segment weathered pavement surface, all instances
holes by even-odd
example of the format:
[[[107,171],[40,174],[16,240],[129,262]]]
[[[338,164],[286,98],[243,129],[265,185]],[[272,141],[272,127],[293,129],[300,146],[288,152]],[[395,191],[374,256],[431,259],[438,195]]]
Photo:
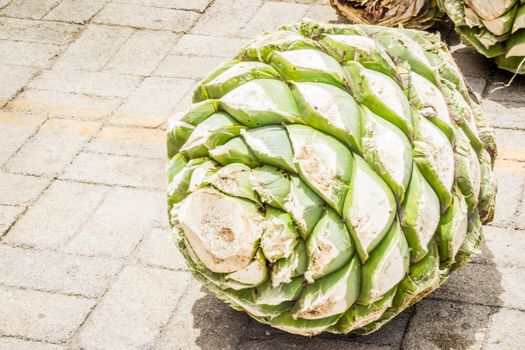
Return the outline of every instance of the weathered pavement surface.
[[[482,256],[449,279],[445,286],[370,337],[340,337],[325,335],[309,339],[288,335],[260,325],[224,305],[192,281],[170,238],[164,211],[164,128],[167,117],[188,104],[193,86],[207,71],[234,54],[252,35],[304,17],[334,22],[341,20],[327,4],[328,0],[265,1],[257,0],[0,0],[0,349],[340,349],[525,349],[525,78],[518,78],[510,88],[491,92],[510,77],[464,46],[446,29],[442,32],[497,130],[500,154],[496,165],[500,185],[496,220],[486,230],[487,242]]]

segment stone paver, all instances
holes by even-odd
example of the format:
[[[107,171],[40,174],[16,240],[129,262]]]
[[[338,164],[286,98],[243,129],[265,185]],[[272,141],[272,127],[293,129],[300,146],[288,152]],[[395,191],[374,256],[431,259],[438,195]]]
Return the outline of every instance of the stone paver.
[[[490,316],[496,309],[487,306],[483,306],[467,304],[459,304],[450,302],[431,300],[423,300],[415,306],[415,314],[411,320],[410,325],[404,340],[403,348],[412,350],[419,349],[481,349],[486,335]]]
[[[80,343],[83,349],[95,349],[106,348],[109,344],[114,349],[140,349],[151,348],[159,334],[161,326],[167,323],[183,292],[187,287],[190,276],[188,272],[177,272],[134,266],[129,266],[122,273],[114,285],[94,311],[80,334]]]
[[[113,185],[155,188],[160,188],[163,184],[164,174],[162,170],[163,161],[159,159],[153,159],[133,157],[90,153],[81,153],[71,164],[62,177],[62,178],[84,182]]]
[[[88,255],[93,254],[120,257],[128,256],[144,236],[163,208],[162,197],[159,193],[130,189],[115,189],[107,195],[105,199],[78,235],[73,238],[66,248],[66,251]],[[142,204],[151,203],[146,207]]]
[[[8,162],[6,166],[9,171],[20,173],[35,175],[46,175],[50,176],[59,174],[81,149],[83,145],[94,133],[99,126],[97,122],[57,119],[48,119],[42,126],[34,136],[27,142],[20,149]]]
[[[24,142],[38,130],[40,126],[46,119],[42,116],[34,116],[12,111],[2,110],[0,113],[0,164],[4,164],[24,143]]]
[[[30,88],[20,93],[8,104],[8,108],[15,111],[20,111],[51,117],[55,116],[59,117],[89,119],[93,120],[108,117],[122,103],[122,99],[117,97],[105,97],[67,92],[33,89]]]
[[[80,295],[87,297],[94,298],[103,293],[112,277],[118,273],[121,267],[121,263],[115,260],[104,258],[95,258],[78,256],[43,250],[32,250],[17,248],[12,248],[8,246],[0,246],[0,284],[13,287],[31,288],[51,292]]]
[[[151,127],[157,127],[166,121],[178,104],[184,95],[190,88],[193,84],[192,80],[187,79],[156,77],[151,77],[144,80],[137,90],[133,93],[125,103],[121,105],[110,120],[111,123],[122,125],[131,125]]]
[[[45,20],[62,21],[81,24],[85,23],[89,20],[105,5],[105,1],[100,1],[92,0],[88,1],[80,0],[62,0],[60,4],[52,9],[44,18]]]
[[[0,172],[0,192],[3,194],[0,198],[0,204],[9,205],[23,205],[27,204],[39,195],[40,193],[49,182],[48,179],[31,176],[27,176]]]
[[[376,333],[367,336],[326,334],[311,338],[291,335],[261,324],[230,308],[193,280],[168,228],[165,196],[165,130],[167,118],[189,107],[194,88],[207,73],[231,58],[253,35],[305,17],[333,23],[346,22],[330,6],[327,0],[0,0],[0,350],[145,349],[334,349],[383,350],[478,349],[511,350],[525,347],[525,193],[525,78],[518,76],[510,87],[497,90],[513,76],[497,70],[495,65],[465,46],[449,26],[437,28],[451,46],[451,50],[480,104],[496,129],[500,156],[495,165],[499,186],[495,220],[484,229],[486,241],[481,254],[468,267],[452,274],[440,289],[402,313]]]
[[[57,343],[67,341],[84,320],[89,312],[95,305],[95,301],[80,297],[34,291],[0,287],[0,329],[0,334],[9,336],[24,337],[34,340],[40,340]]]
[[[45,343],[42,342],[28,341],[15,338],[9,338],[0,338],[0,350],[65,350],[64,346]]]
[[[4,235],[9,228],[16,220],[18,215],[20,215],[24,209],[23,207],[0,205],[0,237]]]
[[[41,196],[38,200],[16,224],[5,239],[8,243],[32,247],[59,248],[69,241],[84,225],[101,202],[107,189],[99,186],[59,181],[53,183]]]
[[[71,44],[67,50],[61,57],[55,67],[59,69],[66,69],[71,68],[86,71],[91,71],[96,72],[101,70],[112,58],[117,51],[128,39],[133,34],[133,29],[127,28],[98,25],[90,25],[75,42]]]
[[[112,3],[106,5],[97,15],[94,19],[96,23],[109,24],[147,29],[164,30],[169,30],[175,32],[184,32],[190,29],[192,25],[198,18],[198,13],[190,11],[186,11],[166,8],[140,6],[127,4],[118,4]]]
[[[486,342],[486,350],[497,350],[518,349],[522,348],[525,343],[525,312],[513,310],[502,309],[492,316],[491,324],[489,330],[488,338]]]
[[[150,75],[153,71],[174,45],[179,36],[167,31],[158,31],[144,30],[142,31],[136,31],[119,50],[109,63],[105,66],[105,71],[123,74],[129,74],[146,76]],[[143,49],[147,46],[147,50]]]
[[[20,66],[4,65],[0,65],[0,75],[5,79],[3,83],[0,87],[0,106],[4,105],[19,92],[34,75],[36,72],[35,68]]]
[[[182,270],[188,270],[188,268],[184,261],[184,259],[177,249],[175,243],[174,245],[172,235],[169,229],[163,229],[157,228],[150,231],[146,237],[142,242],[137,254],[137,256],[143,264],[162,267],[167,269]]]

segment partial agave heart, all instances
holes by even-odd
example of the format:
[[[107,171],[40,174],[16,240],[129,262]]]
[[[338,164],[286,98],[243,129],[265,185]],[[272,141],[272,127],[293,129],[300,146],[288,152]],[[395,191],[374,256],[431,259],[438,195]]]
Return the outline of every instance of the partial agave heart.
[[[295,334],[313,335],[326,331],[336,333],[370,333],[444,283],[451,271],[465,264],[478,253],[482,238],[482,224],[492,220],[496,188],[492,168],[496,149],[493,132],[477,104],[471,99],[455,63],[438,36],[424,32],[362,25],[329,26],[307,21],[259,37],[240,52],[237,58],[216,69],[196,88],[191,109],[171,121],[168,136],[168,192],[169,214],[177,244],[195,278],[235,309],[244,311],[259,321]]]
[[[525,74],[525,0],[438,0],[440,6],[448,15],[455,25],[458,32],[464,41],[472,45],[484,55],[490,58],[494,58],[498,66],[509,71]]]
[[[393,27],[400,25],[407,28],[420,29],[425,29],[431,27],[442,14],[437,5],[436,0],[330,0],[332,6],[335,8],[352,23],[380,25]]]

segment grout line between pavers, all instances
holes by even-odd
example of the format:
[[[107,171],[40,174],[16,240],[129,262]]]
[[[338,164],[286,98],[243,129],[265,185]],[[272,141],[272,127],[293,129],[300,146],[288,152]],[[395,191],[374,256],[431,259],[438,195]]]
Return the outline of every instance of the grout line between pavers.
[[[0,282],[0,288],[12,290],[16,290],[36,292],[48,294],[65,296],[78,298],[92,301],[96,299],[96,297],[89,297],[83,294],[66,292],[56,289],[55,290],[43,288],[33,287],[27,286],[11,285]]]
[[[470,302],[462,300],[456,299],[451,299],[440,297],[436,297],[431,294],[428,296],[424,298],[426,299],[445,302],[456,303],[466,305],[470,305],[487,307],[494,308],[499,308],[516,311],[525,312],[525,307],[523,308],[506,305],[486,304],[481,303],[477,302]]]
[[[37,338],[34,338],[26,336],[14,334],[1,334],[0,336],[0,340],[3,339],[14,339],[21,340],[25,342],[32,342],[44,344],[49,345],[65,345],[67,341],[53,342],[52,342]]]

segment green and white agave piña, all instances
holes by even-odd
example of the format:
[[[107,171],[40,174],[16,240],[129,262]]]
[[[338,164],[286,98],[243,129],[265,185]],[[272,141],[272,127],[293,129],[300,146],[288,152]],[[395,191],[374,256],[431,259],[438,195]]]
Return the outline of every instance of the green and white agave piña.
[[[494,58],[498,66],[509,71],[525,74],[525,0],[438,0],[440,6],[448,15],[455,25],[456,29],[464,41],[472,45],[484,55],[490,58]]]
[[[307,21],[258,37],[234,58],[211,73],[195,90],[191,108],[171,121],[168,134],[168,192],[169,214],[177,244],[194,276],[221,299],[263,323],[294,333],[311,336],[325,331],[336,333],[370,333],[442,284],[452,270],[466,264],[477,252],[482,239],[482,224],[492,219],[496,190],[491,165],[496,151],[493,133],[465,87],[462,76],[438,36],[418,31],[369,26],[328,26]]]
[[[393,27],[400,25],[407,28],[420,29],[426,29],[433,25],[438,18],[442,15],[437,5],[436,0],[330,0],[331,5],[335,8],[352,23],[380,25]]]

